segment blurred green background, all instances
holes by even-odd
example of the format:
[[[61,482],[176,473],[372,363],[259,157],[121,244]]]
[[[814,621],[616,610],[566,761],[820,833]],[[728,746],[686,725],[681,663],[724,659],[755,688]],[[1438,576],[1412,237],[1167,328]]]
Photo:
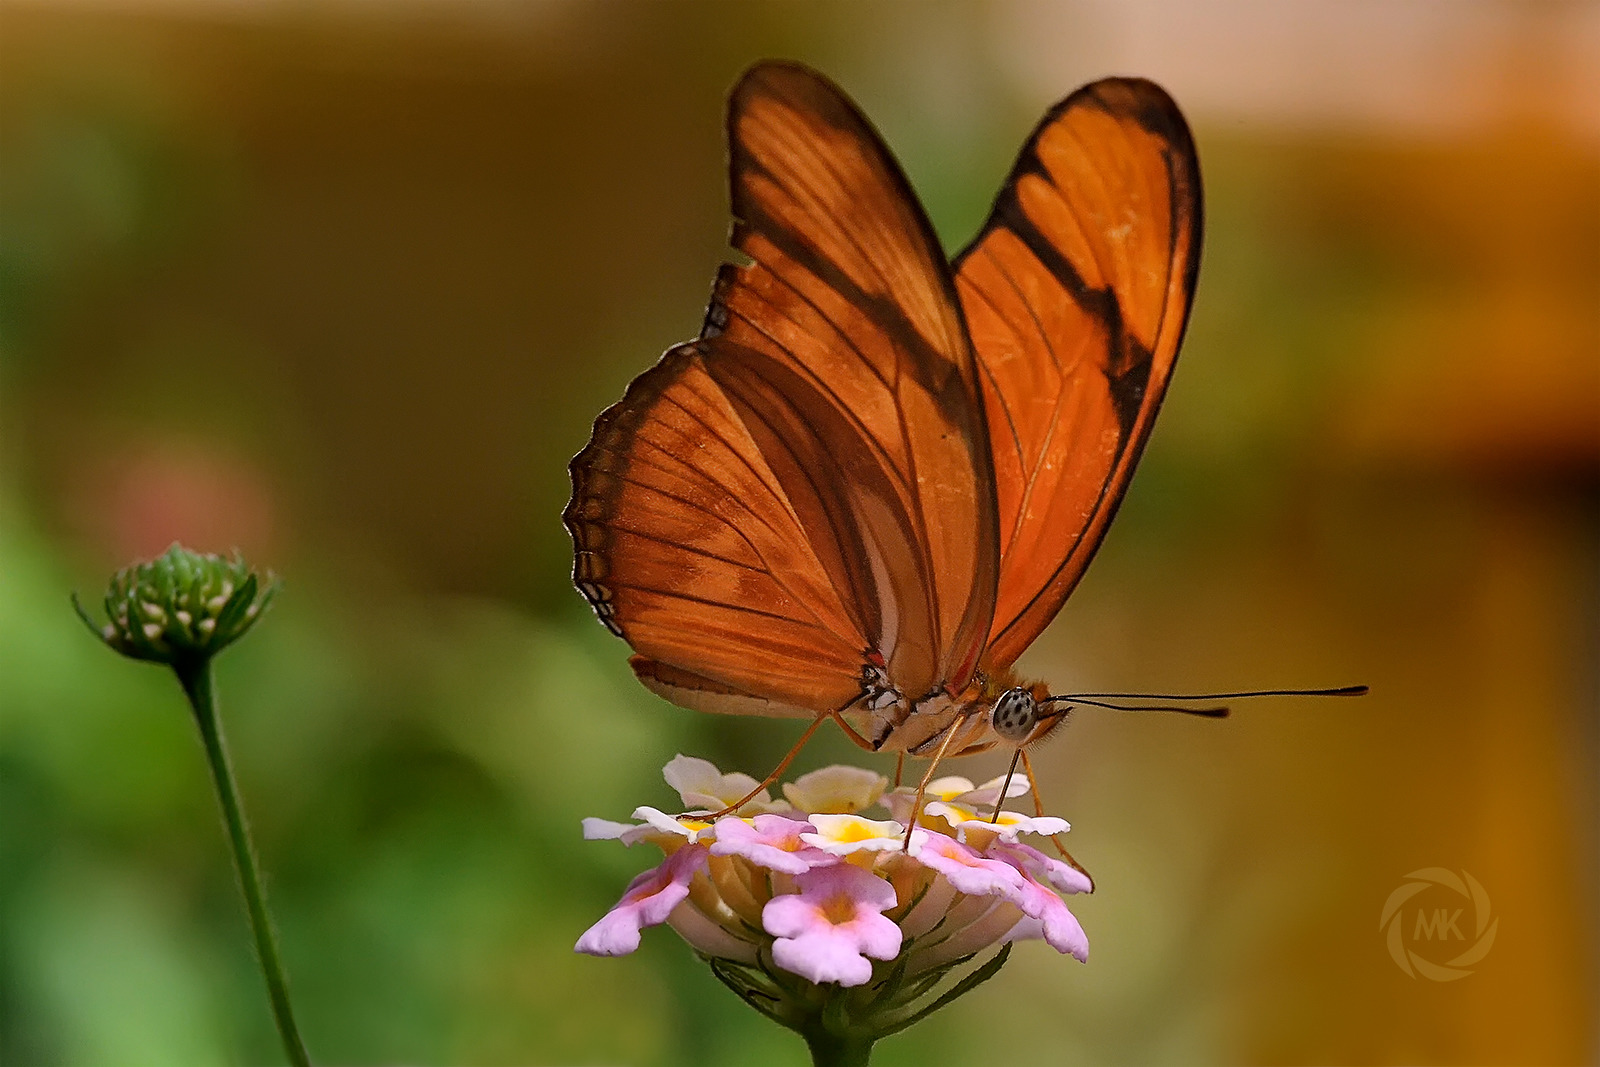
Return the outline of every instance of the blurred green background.
[[[279,1058],[195,733],[170,676],[114,657],[80,630],[65,597],[173,541],[245,554],[289,579],[266,624],[218,663],[224,711],[312,1054],[331,1064],[802,1064],[803,1046],[735,1002],[665,930],[621,961],[575,957],[570,946],[650,857],[579,838],[579,818],[673,803],[658,768],[680,750],[760,774],[799,732],[793,724],[714,720],[646,695],[567,581],[566,466],[599,411],[666,346],[694,334],[727,231],[721,98],[741,69],[765,55],[805,58],[853,93],[896,149],[952,251],[975,229],[1022,139],[1048,104],[1094,76],[1137,72],[1167,84],[1194,122],[1207,186],[1207,245],[1189,342],[1143,466],[1097,565],[1022,665],[1062,690],[1372,684],[1365,701],[1256,702],[1223,723],[1085,712],[1039,757],[1045,795],[1100,889],[1074,904],[1094,947],[1087,967],[1026,945],[997,981],[878,1052],[891,1063],[1580,1063],[1600,1057],[1600,671],[1600,6],[1591,3],[833,4],[125,2],[0,7],[0,1060],[9,1064],[251,1064]],[[1467,869],[1485,886],[1500,922],[1496,945],[1470,978],[1439,985],[1400,973],[1377,927],[1383,902],[1413,869]],[[800,769],[861,756],[834,737],[806,751]]]

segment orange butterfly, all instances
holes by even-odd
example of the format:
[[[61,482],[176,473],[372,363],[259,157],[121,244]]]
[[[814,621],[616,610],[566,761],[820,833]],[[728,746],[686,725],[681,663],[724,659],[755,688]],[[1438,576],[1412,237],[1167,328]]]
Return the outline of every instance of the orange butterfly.
[[[830,717],[866,749],[938,757],[1037,741],[1062,721],[1043,684],[1018,684],[1012,664],[1059,611],[1104,537],[1152,427],[1177,355],[1198,272],[1202,216],[1199,166],[1188,126],[1168,94],[1149,81],[1114,77],[1085,86],[1052,108],[1028,140],[977,238],[948,264],[924,212],[888,148],[856,106],[826,78],[796,63],[762,62],[732,90],[728,115],[734,246],[752,262],[720,269],[700,338],[672,348],[596,421],[591,442],[571,463],[574,493],[563,517],[575,543],[575,581],[604,624],[634,647],[631,666],[646,687],[682,706],[711,712],[812,718],[801,744]]]

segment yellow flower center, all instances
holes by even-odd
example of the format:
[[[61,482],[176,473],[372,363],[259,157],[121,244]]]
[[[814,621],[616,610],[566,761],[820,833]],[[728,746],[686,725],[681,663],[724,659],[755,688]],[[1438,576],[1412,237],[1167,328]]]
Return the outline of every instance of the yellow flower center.
[[[827,900],[819,910],[825,919],[836,926],[852,921],[856,916],[856,902],[848,894],[840,893]]]
[[[865,823],[857,822],[851,822],[843,825],[835,839],[843,843],[851,843],[873,839],[879,836],[875,828]]]

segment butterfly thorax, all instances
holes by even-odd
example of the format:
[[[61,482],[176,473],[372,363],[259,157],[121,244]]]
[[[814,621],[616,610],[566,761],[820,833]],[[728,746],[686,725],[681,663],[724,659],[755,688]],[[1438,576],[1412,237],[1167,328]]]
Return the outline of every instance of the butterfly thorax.
[[[1005,694],[1022,689],[1038,704],[1048,699],[1048,688],[1043,682],[1019,682],[1014,671],[1008,668],[990,673],[979,671],[958,696],[941,686],[918,700],[907,699],[892,683],[881,669],[870,663],[863,670],[863,696],[856,706],[857,713],[866,715],[863,733],[877,751],[902,752],[916,756],[930,756],[944,744],[948,730],[957,731],[946,750],[949,755],[976,754],[1002,742],[993,729],[992,714]],[[1029,744],[1041,739],[1060,722],[1042,722],[1024,743]]]

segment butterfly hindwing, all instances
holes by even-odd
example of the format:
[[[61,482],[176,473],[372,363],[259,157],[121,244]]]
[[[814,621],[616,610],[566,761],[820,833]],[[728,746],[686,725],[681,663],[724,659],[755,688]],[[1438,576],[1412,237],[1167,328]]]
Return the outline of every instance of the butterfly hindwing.
[[[984,664],[993,670],[1009,666],[1053,618],[1087,567],[1120,502],[1159,408],[1181,341],[1198,269],[1202,213],[1198,163],[1188,126],[1167,94],[1148,80],[1114,78],[1087,85],[1053,108],[1026,143],[980,234],[957,258],[957,285],[980,368],[998,496],[1001,575]]]

